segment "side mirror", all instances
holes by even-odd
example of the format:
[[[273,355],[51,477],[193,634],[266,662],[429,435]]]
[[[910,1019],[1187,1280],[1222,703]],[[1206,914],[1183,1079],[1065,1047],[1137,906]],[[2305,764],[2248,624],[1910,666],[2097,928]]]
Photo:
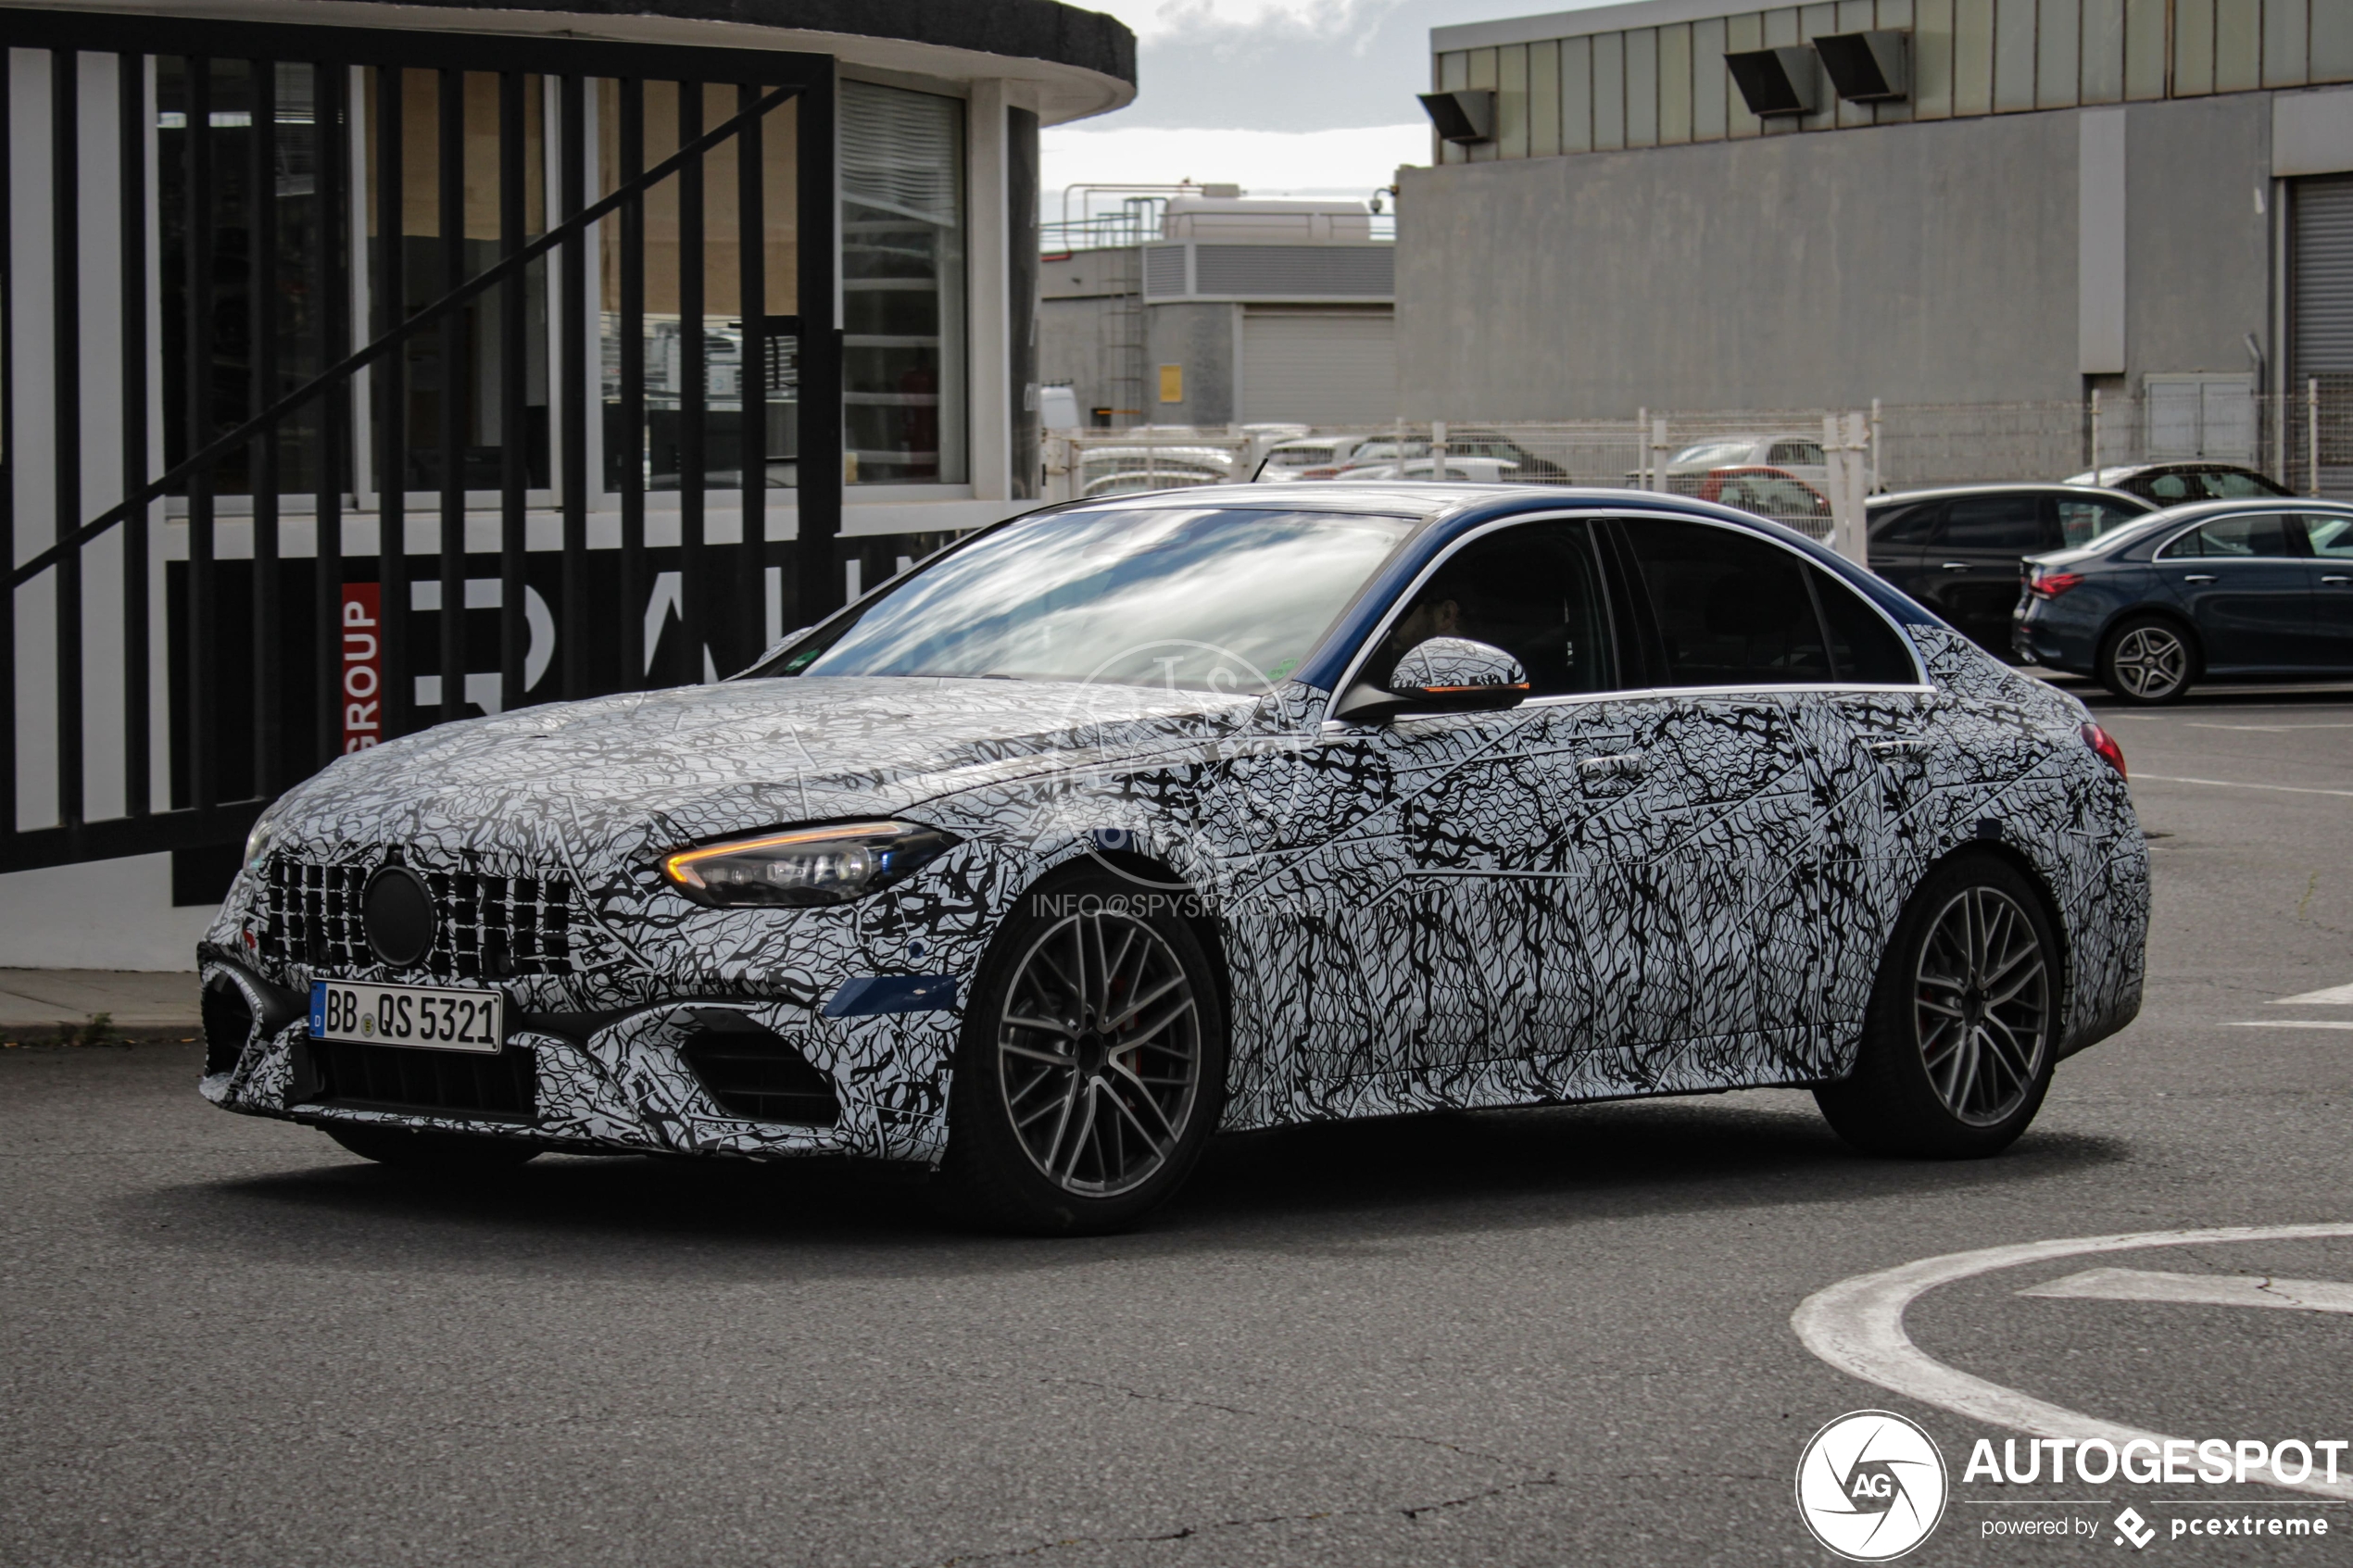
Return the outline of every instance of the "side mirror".
[[[1331,717],[1344,721],[1373,721],[1410,712],[1443,713],[1502,710],[1517,705],[1529,695],[1530,684],[1522,664],[1505,650],[1471,639],[1437,636],[1416,646],[1400,659],[1385,688],[1360,682],[1335,705]]]

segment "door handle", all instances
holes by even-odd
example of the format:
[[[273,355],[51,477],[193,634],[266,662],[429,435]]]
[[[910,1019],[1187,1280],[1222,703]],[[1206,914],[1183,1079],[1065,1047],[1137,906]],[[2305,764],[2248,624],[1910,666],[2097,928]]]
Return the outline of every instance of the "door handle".
[[[1969,563],[1964,562],[1948,561],[1942,564],[1942,570],[1948,571],[1966,571],[1971,570]]]
[[[2322,575],[2320,581],[2323,585],[2347,585],[2353,579],[2344,574]]]
[[[1865,744],[1865,750],[1876,758],[1884,759],[1917,756],[1929,750],[1932,743],[1925,737],[1874,740]]]
[[[1643,754],[1637,750],[1580,759],[1579,767],[1580,776],[1587,779],[1630,777],[1639,775],[1644,769]]]
[[[2216,582],[2218,578],[2213,574],[2186,574],[2183,580],[2185,583],[2210,583]]]

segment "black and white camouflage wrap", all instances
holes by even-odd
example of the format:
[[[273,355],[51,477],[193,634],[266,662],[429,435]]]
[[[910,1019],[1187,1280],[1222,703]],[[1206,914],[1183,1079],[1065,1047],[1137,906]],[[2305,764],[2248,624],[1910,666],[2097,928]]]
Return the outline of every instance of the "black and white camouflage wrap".
[[[409,866],[566,877],[580,893],[571,973],[506,981],[516,1043],[535,1050],[537,1120],[522,1127],[300,1103],[297,1006],[315,975],[299,960],[261,960],[258,879],[241,873],[204,946],[206,982],[244,987],[264,1024],[203,1094],[229,1110],[304,1119],[472,1128],[585,1148],[761,1155],[832,1152],[932,1162],[945,1150],[948,1073],[963,1019],[956,1010],[827,1018],[823,1005],[850,979],[948,974],[970,996],[991,935],[1023,893],[1069,861],[1091,859],[1136,872],[1139,897],[1189,888],[1230,971],[1232,1045],[1227,1126],[1820,1081],[1848,1070],[1873,977],[1900,907],[1933,862],[1972,841],[1997,840],[2047,887],[2066,947],[2066,1047],[2077,1048],[2127,1022],[2140,1005],[2147,856],[2123,783],[2081,742],[2082,706],[1936,626],[1909,627],[1926,685],[1621,693],[1377,725],[1327,722],[1328,693],[1290,682],[1261,697],[981,680],[764,678],[592,700],[445,726],[337,761],[271,809],[271,853],[321,864],[376,859],[396,844]],[[662,851],[788,823],[888,817],[937,825],[963,842],[900,886],[831,909],[713,909],[669,891],[656,870]],[[842,1115],[827,1129],[749,1121],[722,1110],[678,1053],[698,1009],[736,1009],[788,1041],[836,1085]],[[422,977],[360,968],[339,977],[396,982]]]

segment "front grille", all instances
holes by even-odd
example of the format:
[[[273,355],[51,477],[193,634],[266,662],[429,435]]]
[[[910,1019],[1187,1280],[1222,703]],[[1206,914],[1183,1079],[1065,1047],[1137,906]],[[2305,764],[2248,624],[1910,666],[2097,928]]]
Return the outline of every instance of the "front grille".
[[[535,1113],[534,1056],[530,1049],[511,1047],[493,1055],[317,1040],[308,1043],[321,1083],[321,1102],[367,1109],[531,1120]]]
[[[573,973],[573,889],[568,879],[414,868],[432,894],[436,929],[432,947],[417,967],[438,978],[478,981]],[[361,897],[380,858],[321,866],[278,855],[268,865],[263,956],[283,962],[302,962],[315,969],[350,970],[376,964],[361,922]]]
[[[728,1112],[750,1120],[829,1127],[839,1120],[839,1105],[831,1079],[812,1065],[789,1042],[746,1021],[700,1029],[680,1047],[682,1056],[712,1098]]]

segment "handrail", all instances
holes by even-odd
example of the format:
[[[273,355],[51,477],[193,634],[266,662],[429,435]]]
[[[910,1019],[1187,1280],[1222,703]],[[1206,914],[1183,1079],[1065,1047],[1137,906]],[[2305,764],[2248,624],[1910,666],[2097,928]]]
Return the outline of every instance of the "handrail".
[[[174,485],[245,444],[313,398],[525,266],[581,234],[589,226],[801,92],[798,85],[780,88],[677,151],[669,157],[425,307],[383,336],[359,348],[121,501],[13,570],[8,588],[20,587],[132,514],[168,494]]]

